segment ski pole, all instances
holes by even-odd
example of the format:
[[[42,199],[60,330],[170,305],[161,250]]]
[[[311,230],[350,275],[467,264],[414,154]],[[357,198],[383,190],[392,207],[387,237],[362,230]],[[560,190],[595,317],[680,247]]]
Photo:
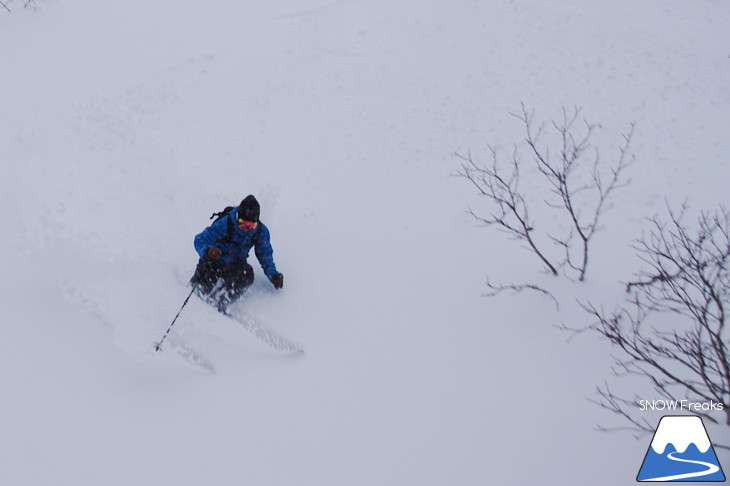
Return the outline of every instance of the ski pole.
[[[160,351],[162,344],[169,333],[172,327],[176,321],[183,309],[198,286],[197,282],[192,288],[189,295],[188,295],[177,314],[170,325],[160,341],[157,343],[155,343],[155,347],[156,351]]]

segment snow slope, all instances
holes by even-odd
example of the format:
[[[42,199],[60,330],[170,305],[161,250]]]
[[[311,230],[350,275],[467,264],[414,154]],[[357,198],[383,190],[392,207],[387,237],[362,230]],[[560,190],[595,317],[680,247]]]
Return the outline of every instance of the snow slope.
[[[615,283],[637,268],[627,245],[640,234],[641,220],[688,198],[694,209],[710,208],[726,200],[730,69],[726,27],[730,6],[718,0],[580,1],[354,1],[203,2],[41,1],[39,11],[0,12],[0,137],[3,298],[0,381],[4,384],[0,413],[0,485],[170,484],[347,485],[608,484],[632,484],[647,445],[626,435],[595,433],[594,424],[614,419],[584,399],[609,375],[610,349],[590,336],[567,342],[553,323],[587,324],[569,296],[613,301],[622,290]],[[631,122],[637,122],[631,185],[622,190],[609,214],[586,285],[555,284],[567,301],[559,315],[550,301],[532,296],[482,298],[485,277],[515,282],[539,279],[537,260],[499,233],[478,227],[464,209],[482,204],[465,181],[452,176],[458,167],[453,151],[485,155],[487,143],[508,147],[523,136],[512,113],[522,101],[543,118],[559,117],[562,106],[582,106],[587,117],[599,123],[607,157]],[[156,355],[152,349],[183,301],[196,258],[191,238],[206,225],[210,214],[252,192],[262,201],[262,219],[270,226],[277,265],[286,277],[285,290],[274,293],[260,269],[245,311],[306,348],[304,357],[284,357],[266,348],[242,328],[192,299],[170,334],[170,349]],[[213,365],[215,373],[189,364],[172,350],[185,346]]]

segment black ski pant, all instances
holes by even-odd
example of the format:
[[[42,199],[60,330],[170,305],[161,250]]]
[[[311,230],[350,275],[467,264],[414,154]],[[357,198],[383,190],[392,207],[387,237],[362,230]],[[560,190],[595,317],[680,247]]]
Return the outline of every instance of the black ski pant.
[[[236,300],[244,293],[245,289],[254,282],[254,272],[252,266],[248,264],[246,260],[238,259],[226,264],[214,261],[208,261],[200,259],[198,263],[194,274],[190,281],[192,285],[198,284],[198,293],[221,310],[225,310],[228,304]]]

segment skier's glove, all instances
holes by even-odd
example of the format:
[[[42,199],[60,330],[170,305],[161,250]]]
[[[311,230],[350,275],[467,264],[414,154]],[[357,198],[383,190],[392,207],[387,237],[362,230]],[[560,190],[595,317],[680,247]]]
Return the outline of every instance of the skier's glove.
[[[271,283],[273,284],[276,289],[282,289],[283,287],[284,278],[283,274],[279,273],[270,278]]]
[[[218,259],[222,254],[222,250],[216,247],[210,247],[212,248],[208,248],[205,252],[205,256],[206,260],[210,261],[214,261]]]

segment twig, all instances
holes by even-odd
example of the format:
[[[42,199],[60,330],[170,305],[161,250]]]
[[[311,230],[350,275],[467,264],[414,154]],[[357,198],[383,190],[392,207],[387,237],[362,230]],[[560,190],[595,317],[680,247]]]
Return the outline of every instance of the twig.
[[[493,284],[487,277],[486,285],[492,291],[482,294],[487,297],[494,297],[506,291],[511,291],[515,294],[528,290],[537,292],[551,299],[554,303],[558,312],[560,311],[560,306],[558,301],[552,293],[545,289],[535,284]]]

